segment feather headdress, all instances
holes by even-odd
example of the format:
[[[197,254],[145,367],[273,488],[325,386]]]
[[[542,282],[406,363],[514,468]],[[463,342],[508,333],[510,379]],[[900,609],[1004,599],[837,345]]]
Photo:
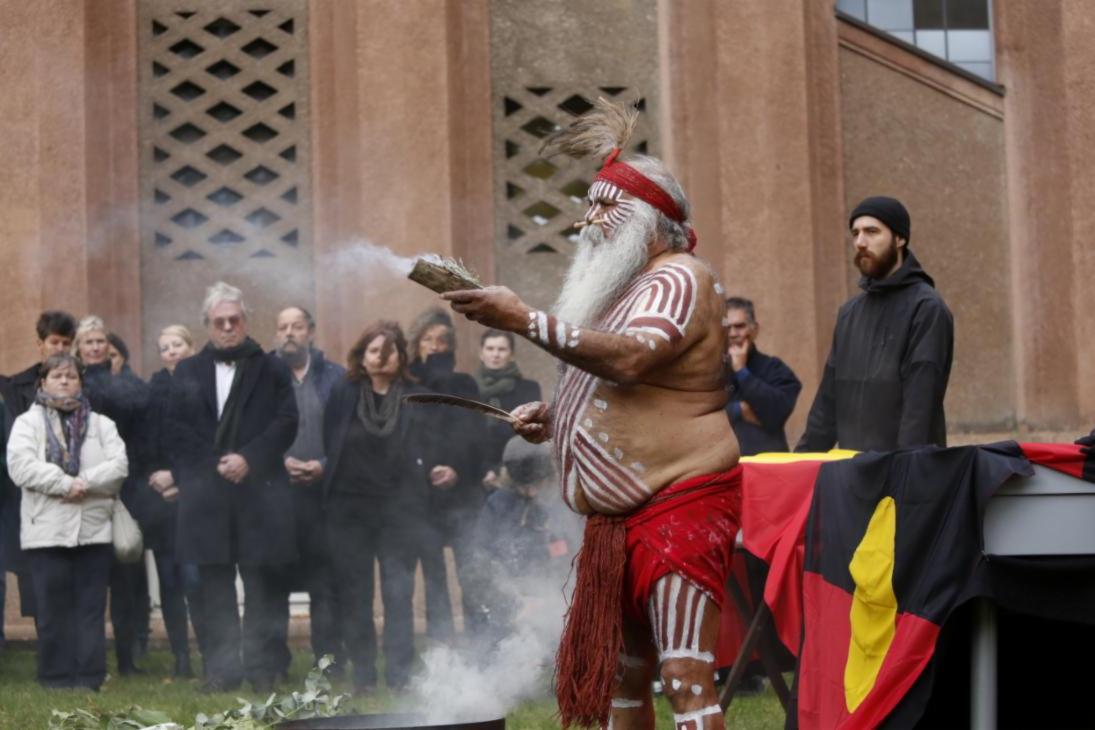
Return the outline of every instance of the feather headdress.
[[[624,149],[634,131],[640,111],[635,106],[610,102],[600,96],[591,110],[577,119],[565,128],[553,133],[545,139],[540,149],[541,156],[550,157],[560,153],[579,159],[592,156],[601,159],[608,157],[614,150]]]

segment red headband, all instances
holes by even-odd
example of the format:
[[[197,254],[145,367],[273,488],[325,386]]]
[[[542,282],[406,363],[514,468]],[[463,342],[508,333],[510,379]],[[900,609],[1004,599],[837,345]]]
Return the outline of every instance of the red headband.
[[[693,251],[697,244],[697,237],[693,228],[686,223],[684,214],[672,197],[662,188],[633,167],[617,160],[622,150],[616,148],[609,154],[595,179],[608,182],[650,205],[686,229],[689,243],[688,252]]]

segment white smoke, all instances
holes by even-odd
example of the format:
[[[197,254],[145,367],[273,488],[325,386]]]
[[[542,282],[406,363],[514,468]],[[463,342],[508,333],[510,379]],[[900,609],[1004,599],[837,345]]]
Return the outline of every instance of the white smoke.
[[[434,253],[408,257],[397,254],[390,249],[363,238],[356,238],[339,245],[339,250],[321,255],[316,259],[316,267],[354,275],[354,280],[364,285],[393,277],[406,278],[413,268],[417,259],[435,257]]]
[[[582,519],[564,506],[557,495],[545,496],[540,505],[547,510],[555,536],[566,540],[570,554],[555,559],[543,570],[535,570],[517,577],[502,569],[495,577],[495,585],[517,601],[519,606],[508,634],[498,642],[480,638],[467,647],[433,646],[422,654],[423,669],[411,679],[411,711],[423,715],[430,723],[475,722],[503,717],[524,701],[543,697],[547,692],[562,629],[570,586],[566,584],[571,560],[581,543]]]

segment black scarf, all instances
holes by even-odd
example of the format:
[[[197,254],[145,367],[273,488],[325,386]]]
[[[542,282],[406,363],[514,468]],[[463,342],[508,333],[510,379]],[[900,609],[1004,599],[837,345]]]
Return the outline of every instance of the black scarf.
[[[357,415],[367,432],[377,437],[387,437],[393,432],[397,423],[401,406],[403,387],[403,381],[397,378],[391,384],[387,393],[383,396],[379,408],[376,404],[371,384],[367,379],[362,382],[360,396],[357,408]]]
[[[206,344],[204,350],[210,354],[216,362],[234,363],[263,352],[262,348],[251,338],[247,337],[242,343],[236,346],[228,348],[216,348],[211,342]]]
[[[516,363],[512,361],[500,369],[491,369],[481,364],[475,375],[475,379],[478,385],[481,399],[497,407],[500,402],[500,396],[513,392],[518,382],[521,378],[521,373]]]
[[[263,355],[263,350],[255,341],[248,337],[242,344],[231,348],[219,349],[208,343],[204,349],[211,354],[215,362],[235,363],[236,367],[231,388],[217,427],[214,443],[216,452],[220,454],[233,453],[238,447],[238,434],[242,412],[242,404],[239,397],[240,384],[247,369],[255,363],[253,357]]]

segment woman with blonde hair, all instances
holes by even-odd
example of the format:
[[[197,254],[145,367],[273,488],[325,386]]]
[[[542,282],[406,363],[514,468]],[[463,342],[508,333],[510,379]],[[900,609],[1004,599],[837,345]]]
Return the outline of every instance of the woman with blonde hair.
[[[106,674],[104,618],[113,555],[112,516],[114,501],[128,472],[126,449],[112,420],[93,410],[83,390],[80,364],[71,354],[63,353],[51,356],[41,366],[39,386],[34,405],[14,422],[7,447],[7,464],[12,481],[23,490],[19,540],[30,564],[37,611],[38,655],[38,682],[47,688],[100,687]]]
[[[159,334],[157,345],[163,368],[151,376],[149,383],[151,391],[143,433],[142,458],[149,474],[146,484],[139,485],[141,511],[145,518],[145,546],[152,550],[159,580],[160,595],[165,627],[174,659],[174,676],[191,677],[188,640],[188,609],[201,652],[205,636],[201,620],[201,608],[197,566],[177,562],[175,554],[178,488],[168,458],[164,421],[175,368],[180,361],[194,354],[194,340],[188,328],[177,324],[164,327]]]

